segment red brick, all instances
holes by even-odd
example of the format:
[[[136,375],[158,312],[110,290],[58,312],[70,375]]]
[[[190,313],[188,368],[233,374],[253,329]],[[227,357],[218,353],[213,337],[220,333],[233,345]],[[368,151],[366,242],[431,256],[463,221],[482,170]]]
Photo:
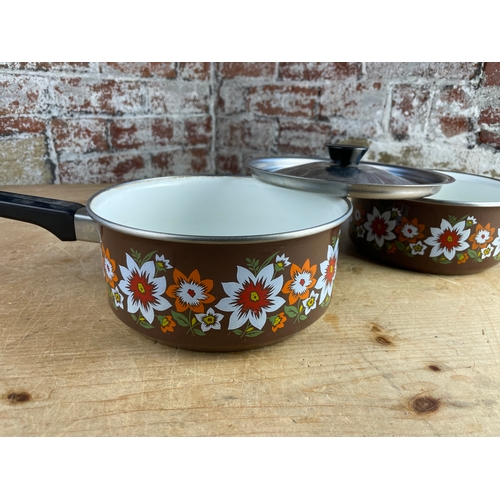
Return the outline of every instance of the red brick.
[[[171,79],[176,78],[177,74],[175,63],[171,62],[108,62],[104,63],[100,63],[100,72],[104,74],[113,75],[124,75],[147,78],[152,77],[159,77]]]
[[[37,76],[13,75],[4,75],[0,74],[0,116],[10,115],[33,114],[41,114],[48,111],[49,102],[48,93],[48,80]]]
[[[483,130],[479,132],[478,137],[478,142],[479,144],[483,144],[491,146],[497,149],[500,149],[500,134],[494,132]]]
[[[471,104],[471,101],[469,96],[462,87],[455,85],[447,86],[442,89],[439,95],[439,100],[443,103],[461,110],[469,108]]]
[[[102,152],[108,149],[106,134],[106,120],[101,118],[91,118],[87,119],[52,119],[52,132],[57,152],[86,153],[96,151]]]
[[[46,128],[45,121],[37,118],[12,116],[8,117],[0,117],[0,136],[7,136],[21,133],[38,134],[44,133]]]
[[[250,119],[238,116],[232,116],[230,117],[222,117],[218,119],[217,126],[217,141],[218,147],[227,147],[248,148],[262,150],[269,150],[274,146],[275,138],[277,134],[277,122],[258,118]]]
[[[483,110],[482,109],[478,123],[480,125],[491,125],[493,126],[500,125],[500,108],[495,108],[489,107]]]
[[[484,69],[485,79],[484,86],[500,86],[500,62],[487,62]]]
[[[398,79],[399,80],[410,77],[443,78],[455,80],[470,80],[476,76],[480,70],[480,63],[474,62],[368,62],[366,65],[366,73],[368,78]]]
[[[326,144],[331,141],[331,128],[330,124],[320,122],[312,123],[298,123],[290,121],[281,121],[278,139],[278,149],[280,153],[293,155],[316,156],[327,157],[328,155],[326,148]]]
[[[84,156],[77,161],[59,162],[59,179],[61,183],[114,183],[145,178],[147,174],[144,169],[144,159],[138,155],[130,157],[109,155],[100,157],[90,156]]]
[[[330,120],[332,142],[337,142],[341,140],[344,143],[352,143],[353,141],[356,143],[361,140],[376,138],[380,130],[379,126],[374,122],[369,120],[357,120],[338,118],[334,118]]]
[[[62,78],[54,84],[54,96],[56,106],[64,113],[92,113],[117,115],[127,113],[137,113],[142,111],[144,106],[141,86],[140,82],[75,78]]]
[[[209,107],[210,88],[208,83],[194,82],[179,82],[157,81],[151,81],[147,83],[149,91],[150,109],[153,113],[190,114],[208,113]]]
[[[9,63],[4,63],[0,64],[0,67],[4,67],[12,70],[53,71],[71,71],[88,72],[91,68],[91,64],[88,62],[13,62]]]
[[[168,118],[160,118],[143,117],[139,118],[117,118],[110,123],[110,135],[112,147],[118,149],[155,148],[176,144],[182,144],[183,140],[181,135],[183,130],[181,122]]]
[[[287,80],[312,81],[319,80],[335,80],[344,79],[350,77],[356,77],[360,75],[361,67],[361,63],[335,62],[281,62],[279,65],[279,72],[280,78]]]
[[[246,99],[247,89],[245,85],[241,83],[236,83],[233,81],[228,82],[223,82],[218,91],[217,106],[217,111],[230,114],[245,112],[246,110]]]
[[[390,130],[393,136],[399,140],[408,138],[410,129],[414,135],[423,133],[425,125],[425,121],[428,109],[430,94],[428,88],[403,84],[395,86],[393,94],[390,123]]]
[[[152,120],[151,129],[152,145],[157,146],[166,146],[174,142],[174,135],[175,127],[174,123],[171,119],[167,118],[157,118]]]
[[[118,149],[134,149],[152,145],[151,144],[151,120],[148,118],[126,118],[113,120],[110,125],[110,138],[112,147]]]
[[[180,62],[178,67],[178,71],[179,77],[185,80],[210,80],[210,74],[211,64],[208,62]]]
[[[243,171],[242,163],[239,155],[232,153],[224,153],[218,152],[216,158],[216,173],[220,175],[230,175],[241,174]]]
[[[185,122],[185,144],[192,146],[209,144],[213,135],[212,124],[212,120],[210,116],[206,116],[204,117],[199,117],[187,118]]]
[[[199,149],[198,148],[179,151],[171,151],[158,153],[152,156],[152,164],[155,171],[155,175],[174,175],[197,174],[209,173],[209,157],[210,153],[208,149],[203,148]]]
[[[446,137],[450,137],[469,132],[471,131],[471,125],[469,119],[465,117],[461,116],[443,116],[439,118],[440,127],[442,132]]]
[[[271,78],[274,74],[276,66],[276,63],[272,62],[224,62],[218,64],[218,72],[223,78],[230,79],[244,77],[248,78],[263,77]]]
[[[312,118],[314,114],[314,110],[318,99],[319,89],[315,88],[292,85],[283,86],[281,85],[265,85],[261,87],[253,87],[249,90],[248,97],[248,105],[249,111],[258,114],[270,116],[282,116]]]
[[[351,80],[336,82],[332,85],[324,88],[320,97],[320,105],[319,112],[320,118],[330,119],[335,116],[353,119],[377,121],[382,121],[387,95],[386,87],[379,82],[369,83],[363,83]]]

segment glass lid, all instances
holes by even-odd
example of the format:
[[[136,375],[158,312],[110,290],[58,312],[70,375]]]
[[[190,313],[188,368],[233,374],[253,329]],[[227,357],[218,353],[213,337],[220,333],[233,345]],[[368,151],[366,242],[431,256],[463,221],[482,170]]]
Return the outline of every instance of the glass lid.
[[[300,190],[331,194],[338,196],[347,196],[376,199],[385,198],[390,199],[419,198],[437,193],[443,185],[454,182],[454,178],[443,173],[432,170],[359,161],[369,148],[340,144],[328,144],[330,159],[315,158],[281,157],[255,158],[247,161],[247,165],[252,171],[252,175],[261,181],[280,186]]]

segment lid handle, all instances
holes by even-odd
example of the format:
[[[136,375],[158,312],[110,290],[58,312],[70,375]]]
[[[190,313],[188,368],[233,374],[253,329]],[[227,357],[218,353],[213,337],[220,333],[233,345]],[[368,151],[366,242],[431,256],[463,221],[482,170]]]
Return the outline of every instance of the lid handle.
[[[354,166],[358,165],[361,159],[368,150],[368,148],[366,147],[352,145],[338,144],[327,144],[332,165],[343,167]]]

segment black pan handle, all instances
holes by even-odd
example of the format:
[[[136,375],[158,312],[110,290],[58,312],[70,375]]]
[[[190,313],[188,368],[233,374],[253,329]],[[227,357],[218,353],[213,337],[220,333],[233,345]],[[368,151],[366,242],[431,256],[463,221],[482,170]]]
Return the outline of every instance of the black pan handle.
[[[0,217],[2,217],[35,224],[46,229],[63,241],[73,241],[77,240],[77,236],[75,228],[75,215],[78,211],[82,212],[85,207],[78,203],[21,194],[12,193],[0,191]]]

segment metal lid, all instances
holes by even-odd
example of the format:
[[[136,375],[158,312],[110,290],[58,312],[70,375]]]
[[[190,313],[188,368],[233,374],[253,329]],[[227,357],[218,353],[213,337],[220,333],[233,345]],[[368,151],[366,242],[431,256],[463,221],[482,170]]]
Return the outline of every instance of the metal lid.
[[[330,159],[282,157],[256,158],[247,161],[247,165],[252,171],[253,176],[262,181],[279,186],[300,190],[343,196],[376,199],[408,199],[424,197],[437,193],[443,185],[454,182],[454,178],[443,173],[431,170],[377,163],[359,162],[369,148],[349,145],[328,144]]]

